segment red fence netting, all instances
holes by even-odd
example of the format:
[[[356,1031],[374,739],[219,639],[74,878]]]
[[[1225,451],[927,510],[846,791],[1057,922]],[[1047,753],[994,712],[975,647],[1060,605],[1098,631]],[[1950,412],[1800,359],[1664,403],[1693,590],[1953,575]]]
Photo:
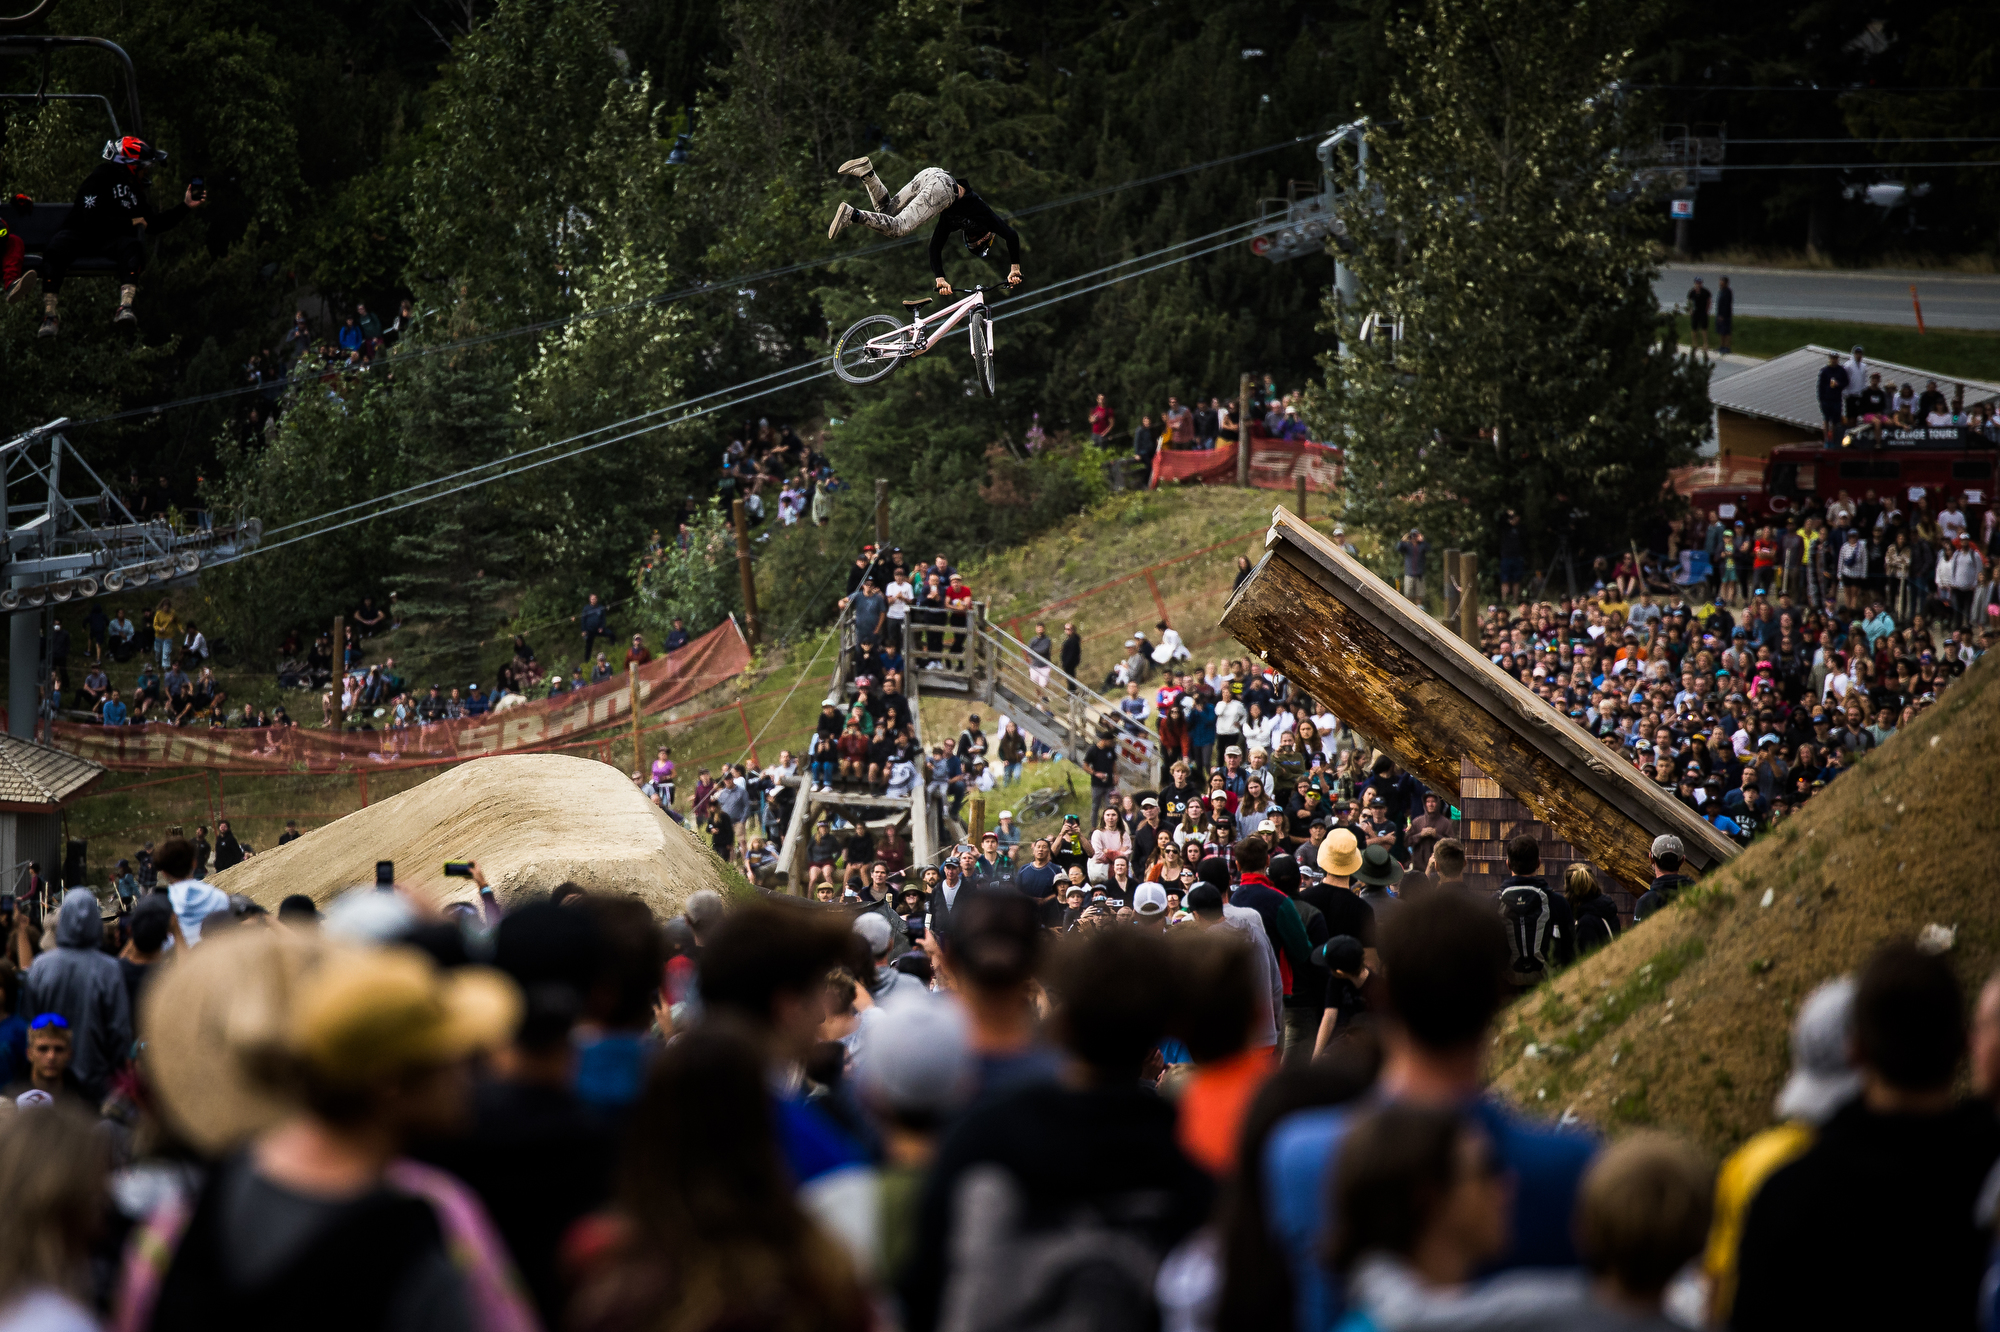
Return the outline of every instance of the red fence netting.
[[[498,713],[396,730],[325,730],[300,727],[223,729],[148,724],[114,728],[58,721],[52,739],[57,746],[125,772],[199,765],[245,771],[334,771],[362,765],[424,765],[453,762],[502,753],[574,746],[581,736],[632,721],[631,677],[621,676],[555,698],[521,703]],[[734,620],[729,620],[679,650],[637,668],[639,714],[661,713],[741,674],[749,665],[750,651]]]

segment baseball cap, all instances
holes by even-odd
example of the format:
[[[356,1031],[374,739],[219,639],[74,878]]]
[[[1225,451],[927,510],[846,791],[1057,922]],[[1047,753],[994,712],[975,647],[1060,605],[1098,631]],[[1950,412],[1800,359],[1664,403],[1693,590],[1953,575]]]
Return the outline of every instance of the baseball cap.
[[[1651,858],[1656,861],[1668,854],[1685,859],[1685,848],[1680,838],[1672,834],[1661,834],[1654,839],[1650,851]],[[1690,765],[1690,773],[1699,771],[1694,765]]]
[[[427,956],[411,947],[338,949],[304,984],[292,1019],[289,1044],[296,1055],[322,1077],[337,1084],[364,1085],[404,1071],[450,1061],[506,1043],[514,1031],[522,1008],[520,993],[503,974],[485,967],[464,967],[442,972]]]
[[[1345,972],[1351,975],[1359,971],[1364,963],[1364,947],[1357,938],[1347,935],[1339,935],[1331,938],[1315,950],[1314,960],[1330,970]]]
[[[1149,882],[1139,886],[1133,897],[1133,906],[1136,913],[1144,918],[1159,915],[1167,909],[1167,899],[1165,890],[1160,884]]]
[[[1139,808],[1157,808],[1159,804],[1158,800],[1152,797],[1146,797],[1139,802]]]
[[[1232,755],[1241,757],[1243,753],[1242,748],[1232,745],[1225,748],[1224,753],[1225,757]]]
[[[1205,882],[1199,882],[1189,888],[1184,898],[1184,902],[1188,909],[1198,914],[1208,914],[1220,912],[1223,906],[1223,899],[1221,891],[1216,885]]]
[[[1275,832],[1280,830],[1275,820],[1266,818],[1260,821],[1257,830],[1260,833],[1270,831],[1268,832]]]
[[[1811,993],[1801,1007],[1791,1032],[1792,1071],[1776,1099],[1775,1108],[1780,1117],[1802,1119],[1814,1124],[1824,1124],[1836,1110],[1859,1092],[1861,1078],[1848,1062],[1849,1029],[1857,984],[1853,976],[1841,976],[1823,983]]]

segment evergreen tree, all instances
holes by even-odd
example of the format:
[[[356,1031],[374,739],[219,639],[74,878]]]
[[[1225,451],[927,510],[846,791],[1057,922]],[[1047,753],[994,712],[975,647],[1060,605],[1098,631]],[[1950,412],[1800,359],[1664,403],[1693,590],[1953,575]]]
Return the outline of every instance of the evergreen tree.
[[[1368,180],[1380,203],[1349,209],[1361,298],[1347,309],[1330,299],[1326,317],[1342,346],[1324,358],[1325,380],[1311,410],[1324,435],[1347,445],[1351,516],[1387,532],[1420,525],[1435,539],[1489,552],[1505,508],[1521,510],[1534,554],[1546,557],[1566,531],[1601,548],[1618,542],[1659,505],[1669,469],[1689,461],[1707,429],[1706,364],[1678,355],[1669,321],[1655,307],[1646,220],[1653,202],[1634,193],[1630,150],[1644,135],[1613,89],[1627,59],[1628,17],[1605,6],[1540,7],[1529,0],[1430,0],[1422,14],[1399,23],[1393,41],[1402,69],[1390,100],[1401,133],[1374,132]],[[1403,335],[1359,336],[1370,317]]]

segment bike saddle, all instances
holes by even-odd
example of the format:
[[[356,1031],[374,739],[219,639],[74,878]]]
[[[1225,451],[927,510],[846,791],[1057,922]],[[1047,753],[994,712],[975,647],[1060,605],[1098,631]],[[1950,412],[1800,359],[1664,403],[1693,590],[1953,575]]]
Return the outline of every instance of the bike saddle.
[[[901,303],[905,309],[914,311],[933,303],[934,297],[925,297],[920,299],[905,300]]]

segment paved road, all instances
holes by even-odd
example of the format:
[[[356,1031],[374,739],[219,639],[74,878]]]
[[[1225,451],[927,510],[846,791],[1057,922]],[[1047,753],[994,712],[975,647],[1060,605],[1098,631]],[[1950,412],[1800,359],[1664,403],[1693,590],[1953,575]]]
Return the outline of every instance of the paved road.
[[[1663,269],[1654,286],[1663,307],[1682,302],[1694,276],[1701,276],[1712,291],[1721,275],[1730,276],[1737,315],[1819,319],[1915,327],[1909,288],[1916,284],[1927,327],[2000,330],[2000,278],[1892,270],[1841,272],[1676,264]]]

